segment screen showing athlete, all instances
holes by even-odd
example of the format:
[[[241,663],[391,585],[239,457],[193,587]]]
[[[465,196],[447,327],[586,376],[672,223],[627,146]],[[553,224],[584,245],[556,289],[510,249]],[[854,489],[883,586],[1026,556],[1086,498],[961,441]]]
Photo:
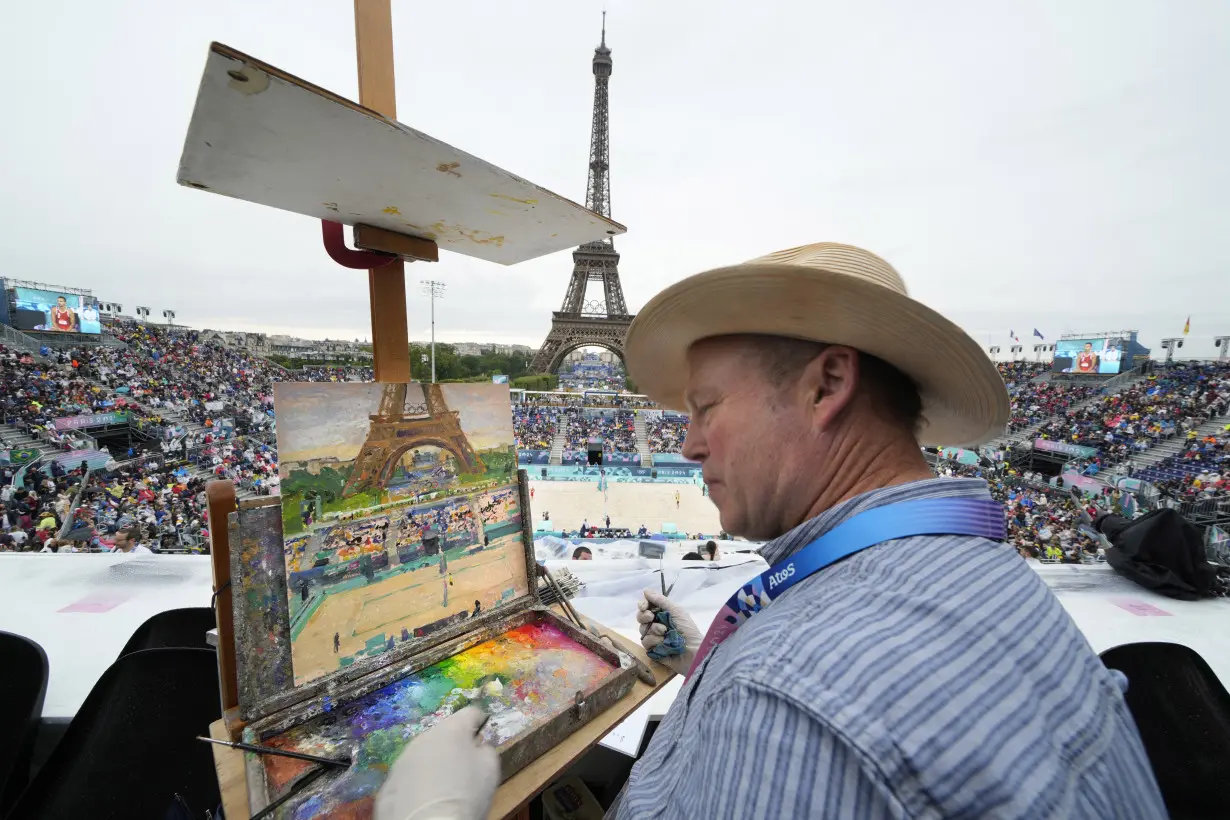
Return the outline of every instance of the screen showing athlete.
[[[1102,372],[1109,373],[1118,373],[1121,367],[1122,353],[1118,340],[1108,340],[1106,349],[1102,352],[1100,365]]]
[[[1077,354],[1074,371],[1078,373],[1097,373],[1098,369],[1098,355],[1093,349],[1092,343],[1086,342],[1083,349]]]
[[[76,313],[68,306],[66,297],[60,295],[51,310],[52,329],[56,331],[69,332],[77,330],[78,326],[78,318]]]

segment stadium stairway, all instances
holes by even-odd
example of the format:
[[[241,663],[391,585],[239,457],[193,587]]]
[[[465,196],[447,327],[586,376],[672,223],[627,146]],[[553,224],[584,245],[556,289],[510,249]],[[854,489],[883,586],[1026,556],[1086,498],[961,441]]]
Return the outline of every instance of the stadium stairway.
[[[643,413],[633,412],[635,440],[637,451],[640,457],[642,467],[652,467],[653,463],[648,441],[647,430]]]
[[[56,451],[51,444],[28,435],[19,428],[10,424],[0,424],[0,438],[9,449],[35,449],[45,456]]]
[[[565,416],[561,415],[558,428],[552,440],[549,457],[549,464],[554,465],[558,465],[562,464],[562,454],[566,439],[565,430],[568,423]]]

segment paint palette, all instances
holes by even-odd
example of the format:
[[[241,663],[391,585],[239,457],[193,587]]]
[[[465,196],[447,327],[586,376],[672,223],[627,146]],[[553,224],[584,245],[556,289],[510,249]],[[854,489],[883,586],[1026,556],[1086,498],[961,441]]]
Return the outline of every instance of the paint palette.
[[[264,745],[326,757],[352,757],[352,768],[322,776],[278,809],[274,817],[296,820],[341,816],[359,818],[370,816],[374,798],[394,760],[411,739],[470,703],[479,703],[491,716],[483,730],[485,740],[503,750],[575,708],[579,694],[583,701],[620,670],[618,666],[567,635],[561,627],[548,620],[525,623],[264,741]],[[268,756],[255,763],[263,769],[264,784],[270,799],[279,798],[316,765],[288,758]]]

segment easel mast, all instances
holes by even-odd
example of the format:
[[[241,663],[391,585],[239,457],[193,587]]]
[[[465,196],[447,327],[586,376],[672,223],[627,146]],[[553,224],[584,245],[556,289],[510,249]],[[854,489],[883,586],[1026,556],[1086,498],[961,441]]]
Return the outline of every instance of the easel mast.
[[[379,382],[403,383],[411,381],[406,303],[405,262],[399,258],[368,272],[375,380]],[[355,29],[360,103],[396,121],[395,75],[391,16],[391,0],[354,0]]]

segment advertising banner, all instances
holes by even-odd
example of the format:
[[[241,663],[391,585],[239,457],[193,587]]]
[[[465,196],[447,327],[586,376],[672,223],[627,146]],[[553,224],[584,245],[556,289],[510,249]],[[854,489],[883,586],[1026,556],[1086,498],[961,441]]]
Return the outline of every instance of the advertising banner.
[[[76,429],[115,424],[121,424],[127,421],[129,414],[125,411],[57,418],[53,420],[53,425],[56,430]]]
[[[1046,439],[1038,438],[1034,440],[1034,448],[1041,451],[1058,453],[1079,458],[1089,458],[1097,455],[1097,450],[1091,447]]]

